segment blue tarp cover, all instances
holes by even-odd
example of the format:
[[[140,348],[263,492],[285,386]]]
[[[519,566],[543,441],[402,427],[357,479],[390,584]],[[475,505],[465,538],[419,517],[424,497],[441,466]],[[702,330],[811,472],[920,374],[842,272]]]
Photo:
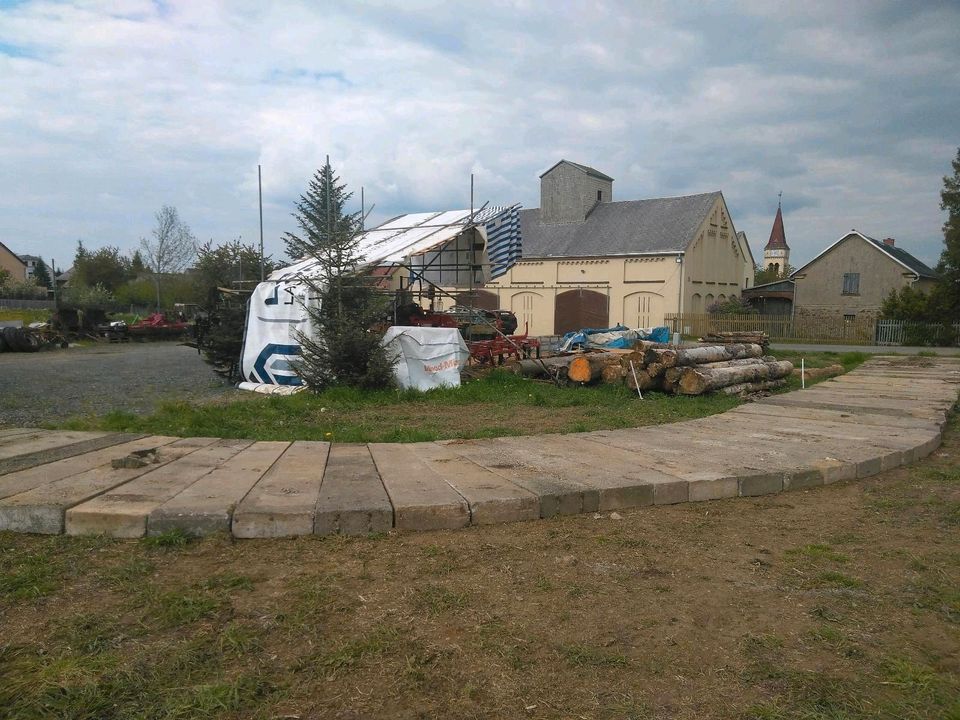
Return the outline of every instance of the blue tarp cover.
[[[648,340],[660,343],[668,343],[670,339],[670,329],[664,326],[647,329],[638,329],[632,330],[621,324],[608,328],[587,328],[565,334],[560,341],[559,351],[567,351],[587,347],[618,349],[631,349],[637,340]]]

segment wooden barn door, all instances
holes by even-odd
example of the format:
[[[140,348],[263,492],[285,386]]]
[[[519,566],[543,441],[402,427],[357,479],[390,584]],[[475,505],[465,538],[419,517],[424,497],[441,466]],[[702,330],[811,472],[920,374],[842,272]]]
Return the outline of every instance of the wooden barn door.
[[[559,293],[556,297],[554,334],[559,335],[584,328],[604,328],[609,326],[609,316],[608,297],[604,294],[595,291],[579,288]]]

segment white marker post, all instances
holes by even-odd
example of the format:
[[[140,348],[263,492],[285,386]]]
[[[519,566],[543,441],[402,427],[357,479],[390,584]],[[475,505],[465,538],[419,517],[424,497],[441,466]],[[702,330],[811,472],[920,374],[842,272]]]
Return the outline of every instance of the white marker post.
[[[802,389],[805,389],[805,362],[804,358],[801,358],[801,375]]]

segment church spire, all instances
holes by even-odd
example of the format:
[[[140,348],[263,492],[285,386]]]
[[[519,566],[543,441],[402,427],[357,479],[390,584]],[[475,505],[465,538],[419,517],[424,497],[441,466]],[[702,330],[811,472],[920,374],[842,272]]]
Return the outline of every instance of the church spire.
[[[778,198],[778,208],[768,242],[764,249],[764,268],[769,269],[774,269],[778,275],[783,273],[788,267],[790,249],[786,242],[782,213],[782,190]]]

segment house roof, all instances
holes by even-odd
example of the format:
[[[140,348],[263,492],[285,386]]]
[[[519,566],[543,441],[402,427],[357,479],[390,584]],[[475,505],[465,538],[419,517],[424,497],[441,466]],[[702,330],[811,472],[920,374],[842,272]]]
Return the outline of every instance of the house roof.
[[[15,258],[25,265],[26,265],[22,257],[13,252],[11,249],[2,242],[0,242],[0,247],[6,250]]]
[[[789,249],[785,239],[785,235],[781,208],[778,205],[778,208],[767,245],[765,246],[764,250],[777,249]]]
[[[681,252],[687,249],[699,227],[718,198],[723,197],[719,191],[679,197],[600,203],[582,223],[545,224],[540,221],[540,209],[521,210],[522,258],[655,254]]]
[[[745,231],[737,231],[737,237],[738,239],[746,249],[749,259],[751,266],[755,264],[755,260],[748,240]]]
[[[574,167],[586,173],[591,176],[607,181],[614,182],[613,178],[591,167],[562,159],[556,163],[540,175],[541,178],[558,166],[565,163]]]
[[[822,257],[839,244],[851,237],[858,237],[874,247],[911,272],[922,278],[936,279],[940,276],[934,270],[908,252],[899,247],[886,245],[880,240],[865,235],[854,229],[841,237],[813,259],[794,272],[791,277],[800,273]]]
[[[763,293],[764,292],[783,292],[781,291],[793,292],[795,285],[795,281],[788,279],[781,279],[776,281],[761,284],[748,288],[744,288],[740,294],[747,294],[755,292]]]

